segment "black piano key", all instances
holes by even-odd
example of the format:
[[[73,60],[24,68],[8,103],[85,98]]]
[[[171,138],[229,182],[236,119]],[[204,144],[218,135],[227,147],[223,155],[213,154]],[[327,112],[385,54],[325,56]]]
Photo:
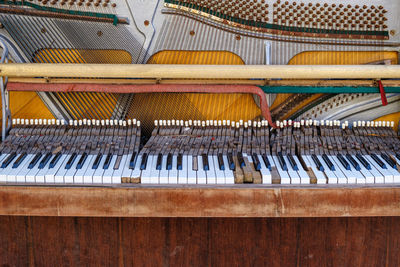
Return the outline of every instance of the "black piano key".
[[[282,152],[278,152],[278,160],[282,169],[285,171],[289,170],[288,169],[286,163],[286,162],[283,157]]]
[[[92,166],[92,169],[97,169],[99,165],[103,155],[101,153],[97,153],[99,154],[97,155],[95,160]]]
[[[227,156],[229,167],[230,170],[235,171],[235,163],[233,159],[233,156],[231,152],[229,152]]]
[[[261,164],[256,153],[253,153],[252,155],[253,165],[254,163],[254,167],[258,172],[261,168]]]
[[[54,156],[49,165],[49,169],[50,168],[56,167],[55,166],[59,160],[61,158],[62,154],[63,153],[59,152],[55,155]]]
[[[163,156],[160,152],[157,157],[156,168],[156,170],[161,170],[162,166],[162,160]]]
[[[142,159],[140,165],[140,170],[142,170],[146,169],[148,157],[148,155],[149,154],[145,153],[142,155]]]
[[[183,156],[180,152],[177,157],[177,170],[182,170],[183,166],[182,167]]]
[[[271,165],[269,160],[266,154],[264,154],[263,153],[262,158],[267,168],[271,171]]]
[[[50,161],[52,155],[53,154],[49,152],[49,153],[46,154],[44,158],[43,158],[39,164],[39,169],[43,169],[46,165],[48,161]]]
[[[346,156],[346,157],[354,168],[358,171],[362,170],[361,169],[357,161],[355,161],[353,157],[351,157],[353,156],[347,153]]]
[[[113,157],[113,154],[112,153],[108,153],[105,161],[103,165],[103,169],[106,169],[104,170],[108,169]]]
[[[384,160],[385,161],[390,165],[388,166],[392,166],[391,167],[396,169],[396,164],[387,154],[383,153],[381,153],[381,156]]]
[[[81,169],[83,166],[88,156],[88,155],[85,151],[81,156],[77,164],[76,169]]]
[[[398,153],[396,153],[396,157],[399,161],[400,159],[400,154]]]
[[[135,150],[131,156],[129,164],[129,169],[134,169],[136,164],[135,165],[136,161],[136,157],[137,153]]]
[[[324,171],[324,168],[322,164],[319,160],[317,156],[314,154],[312,154],[311,157],[314,162],[319,170],[322,171]]]
[[[167,158],[167,164],[166,169],[168,170],[172,170],[172,162],[173,158],[172,160],[173,156],[172,153],[168,153]]]
[[[323,153],[322,157],[325,162],[331,171],[335,171],[335,168],[333,164],[325,153],[324,155]]]
[[[65,169],[70,169],[72,166],[77,156],[77,153],[74,152],[70,157],[66,164]]]
[[[38,153],[37,153],[29,164],[28,167],[28,169],[32,169],[37,163],[40,159],[42,155],[40,152]]]
[[[337,153],[337,157],[346,170],[351,170],[350,165],[343,156],[343,155],[339,153],[338,155]]]
[[[17,155],[16,152],[14,152],[8,156],[2,163],[1,168],[6,168],[12,161]]]
[[[384,162],[383,162],[378,158],[376,154],[372,153],[371,156],[376,163],[383,169],[387,169],[387,168]]]
[[[14,163],[12,168],[18,168],[22,162],[23,162],[27,155],[27,153],[25,152],[21,154]]]
[[[225,167],[223,158],[223,154],[221,153],[219,153],[217,157],[218,159],[219,169],[223,171],[225,170]]]
[[[290,154],[287,155],[287,156],[290,164],[294,171],[298,171],[299,170],[297,164],[294,159],[292,155]]]
[[[357,158],[367,170],[371,170],[371,168],[370,163],[366,160],[365,159],[361,154],[357,153],[356,156]]]
[[[203,153],[202,155],[203,165],[203,170],[205,171],[209,171],[209,163],[207,154]]]
[[[238,152],[237,155],[238,161],[241,168],[243,168],[245,166],[245,162],[243,156],[244,155],[240,152]]]

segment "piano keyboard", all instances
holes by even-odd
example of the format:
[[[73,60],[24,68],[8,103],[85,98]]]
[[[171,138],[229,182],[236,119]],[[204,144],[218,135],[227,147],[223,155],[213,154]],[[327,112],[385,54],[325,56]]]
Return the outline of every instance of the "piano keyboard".
[[[155,127],[147,142],[142,142],[140,121],[132,120],[86,120],[72,121],[38,119],[34,120],[14,119],[13,126],[6,139],[0,146],[0,183],[16,183],[100,185],[127,183],[183,185],[203,184],[208,185],[226,185],[250,183],[255,184],[289,184],[293,185],[322,184],[389,184],[400,183],[400,142],[391,122],[355,122],[350,126],[348,122],[303,120],[298,122],[286,121],[275,123],[279,126],[275,129],[269,126],[267,121],[248,122],[214,121],[184,121],[166,120],[155,121]]]

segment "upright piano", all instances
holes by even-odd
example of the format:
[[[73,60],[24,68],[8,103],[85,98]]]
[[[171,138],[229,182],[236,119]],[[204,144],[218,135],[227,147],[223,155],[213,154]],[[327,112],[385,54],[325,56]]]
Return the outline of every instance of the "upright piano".
[[[400,2],[392,0],[355,1],[235,0],[126,0],[0,0],[0,18],[2,131],[0,149],[0,263],[6,266],[100,265],[197,266],[233,265],[360,266],[399,266],[400,245],[400,146],[399,131],[400,109],[399,24]]]

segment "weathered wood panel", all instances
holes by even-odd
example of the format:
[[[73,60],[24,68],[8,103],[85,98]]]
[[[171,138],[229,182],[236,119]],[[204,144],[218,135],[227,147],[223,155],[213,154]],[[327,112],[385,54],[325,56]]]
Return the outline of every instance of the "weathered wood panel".
[[[129,187],[113,187],[107,188],[93,187],[0,186],[0,215],[55,216],[87,216],[110,217],[330,217],[353,216],[400,216],[400,187],[285,187],[240,186],[219,188],[205,187]]]
[[[267,266],[400,266],[400,217],[327,218],[109,218],[0,216],[0,266]]]

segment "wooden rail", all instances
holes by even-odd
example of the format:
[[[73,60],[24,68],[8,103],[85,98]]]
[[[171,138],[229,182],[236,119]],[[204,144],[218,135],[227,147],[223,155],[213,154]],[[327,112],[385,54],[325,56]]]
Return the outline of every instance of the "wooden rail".
[[[291,79],[388,79],[386,78],[396,79],[400,78],[400,65],[189,65],[149,64],[39,64],[25,63],[21,64],[11,63],[6,64],[0,64],[0,75],[11,77],[69,77],[92,78],[149,78],[164,79],[168,78],[183,79],[278,79],[284,78]]]
[[[164,186],[135,186],[127,187],[123,185],[114,187],[81,187],[43,186],[0,186],[0,215],[53,216],[83,216],[106,217],[340,217],[363,216],[400,216],[400,186],[386,187],[304,186],[298,187],[241,185],[225,187],[214,187],[200,186],[196,187],[180,186],[170,187]]]

